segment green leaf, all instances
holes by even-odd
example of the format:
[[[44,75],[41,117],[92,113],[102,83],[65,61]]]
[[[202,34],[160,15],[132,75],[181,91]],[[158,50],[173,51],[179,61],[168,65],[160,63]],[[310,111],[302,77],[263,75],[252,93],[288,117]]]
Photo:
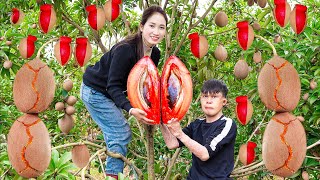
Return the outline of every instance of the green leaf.
[[[71,160],[71,152],[65,152],[60,158],[58,163],[57,164],[58,169],[59,168],[70,160]]]

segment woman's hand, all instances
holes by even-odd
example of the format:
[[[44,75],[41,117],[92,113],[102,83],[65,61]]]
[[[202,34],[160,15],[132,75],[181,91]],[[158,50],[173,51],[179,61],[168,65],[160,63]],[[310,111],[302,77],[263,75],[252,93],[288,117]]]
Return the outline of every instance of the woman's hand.
[[[130,111],[130,114],[134,116],[137,120],[145,124],[153,125],[154,123],[154,121],[150,119],[149,119],[145,116],[148,114],[144,111],[140,109],[136,108],[132,108]]]
[[[172,135],[173,135],[178,138],[180,138],[181,137],[183,133],[182,129],[180,125],[180,123],[177,118],[172,118],[174,119],[169,120],[167,126]]]

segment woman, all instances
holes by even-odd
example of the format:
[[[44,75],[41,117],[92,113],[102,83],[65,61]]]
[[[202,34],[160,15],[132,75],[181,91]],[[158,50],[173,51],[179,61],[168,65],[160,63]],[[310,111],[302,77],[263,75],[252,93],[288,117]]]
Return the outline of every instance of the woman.
[[[151,124],[153,120],[146,118],[146,112],[140,109],[132,107],[126,96],[128,76],[131,70],[138,60],[145,56],[150,56],[157,67],[160,57],[160,50],[154,46],[161,42],[166,33],[167,17],[165,12],[158,6],[151,6],[144,11],[138,32],[134,35],[128,37],[112,47],[110,51],[103,55],[100,60],[93,66],[88,66],[83,76],[83,82],[81,88],[81,98],[94,121],[98,124],[102,131],[109,151],[119,153],[126,156],[127,150],[127,145],[131,139],[131,131],[127,121],[122,113],[122,109],[126,110],[131,115],[144,124]],[[124,162],[120,159],[108,157],[106,164],[106,172],[107,176],[111,176],[117,178],[118,173],[123,171]]]

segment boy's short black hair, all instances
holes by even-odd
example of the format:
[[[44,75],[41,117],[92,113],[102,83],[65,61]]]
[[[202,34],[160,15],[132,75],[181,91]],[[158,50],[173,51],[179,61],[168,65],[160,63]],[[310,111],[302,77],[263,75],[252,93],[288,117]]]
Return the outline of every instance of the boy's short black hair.
[[[201,93],[206,94],[213,94],[221,92],[222,94],[225,98],[227,97],[228,89],[225,83],[222,81],[215,79],[211,79],[206,81],[205,81],[202,87],[201,92]]]

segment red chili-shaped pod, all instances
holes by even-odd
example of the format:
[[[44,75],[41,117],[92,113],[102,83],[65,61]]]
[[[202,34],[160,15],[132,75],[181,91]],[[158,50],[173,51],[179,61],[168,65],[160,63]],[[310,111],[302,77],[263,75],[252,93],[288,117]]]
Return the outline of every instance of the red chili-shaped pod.
[[[274,7],[273,11],[276,22],[278,24],[282,27],[285,27],[288,22],[290,17],[291,9],[289,3],[285,0],[274,0],[275,7]]]
[[[178,120],[182,119],[188,110],[192,100],[192,96],[193,92],[192,87],[192,81],[190,73],[184,64],[180,59],[175,56],[171,56],[166,62],[163,69],[161,79],[161,106],[162,123],[167,124],[167,122],[173,118],[177,118]]]
[[[255,150],[254,150],[257,146],[257,144],[253,142],[249,141],[248,143],[241,145],[240,149],[239,150],[239,158],[241,162],[245,165],[251,164],[255,159]]]
[[[246,50],[250,47],[253,42],[254,38],[254,32],[252,28],[249,24],[248,21],[240,21],[242,22],[238,22],[237,25],[238,30],[237,33],[237,41],[239,45],[243,50]]]
[[[24,13],[20,10],[16,8],[14,8],[13,7],[11,16],[10,21],[13,25],[17,25],[21,24],[24,18]]]
[[[250,120],[252,116],[253,112],[253,107],[251,102],[248,98],[247,96],[239,96],[237,97],[236,98],[237,105],[236,108],[236,114],[237,118],[242,125],[246,125]]]
[[[25,59],[29,58],[34,54],[35,50],[35,46],[34,42],[38,39],[34,36],[30,35],[27,36],[29,37],[21,39],[20,43],[19,44],[19,51],[21,55],[21,57]]]
[[[70,60],[72,51],[71,43],[72,39],[69,37],[65,36],[61,36],[59,41],[55,44],[54,49],[54,54],[58,62],[63,66]]]
[[[307,23],[307,7],[303,5],[298,4],[297,3],[295,7],[292,11],[290,15],[290,23],[293,30],[296,34],[300,34],[305,28]]]
[[[47,33],[52,30],[54,26],[56,23],[56,14],[52,5],[48,4],[43,4],[45,5],[41,5],[40,8],[39,24],[41,29],[44,33]]]
[[[123,2],[120,0],[109,0],[105,3],[104,8],[105,16],[107,20],[111,22],[115,20],[119,15],[120,11],[120,7],[118,6]]]
[[[132,106],[144,110],[147,114],[147,118],[154,120],[154,124],[159,124],[160,122],[160,78],[156,67],[152,60],[147,55],[137,62],[130,72],[127,82],[127,86],[128,98]]]
[[[96,5],[91,5],[86,7],[86,11],[88,12],[88,22],[91,27],[95,30],[100,30],[104,25],[106,20],[104,12],[102,8],[97,8]]]
[[[90,44],[90,43],[87,38],[77,38],[76,41],[75,54],[75,58],[79,66],[80,65],[82,67],[90,60],[92,53],[92,48]]]
[[[207,54],[208,50],[208,42],[205,36],[200,35],[199,36],[197,32],[195,33],[193,33],[188,36],[191,41],[191,43],[190,47],[191,51],[195,57],[200,58],[204,57]]]

